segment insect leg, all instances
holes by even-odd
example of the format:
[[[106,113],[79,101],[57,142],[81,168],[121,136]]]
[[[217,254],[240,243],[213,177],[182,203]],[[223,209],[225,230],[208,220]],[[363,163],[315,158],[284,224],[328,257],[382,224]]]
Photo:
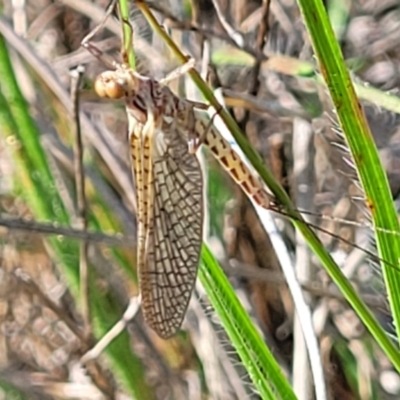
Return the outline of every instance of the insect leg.
[[[162,79],[160,82],[162,85],[166,85],[172,81],[179,78],[195,67],[195,59],[191,57],[187,57],[187,62],[184,64],[179,66]]]

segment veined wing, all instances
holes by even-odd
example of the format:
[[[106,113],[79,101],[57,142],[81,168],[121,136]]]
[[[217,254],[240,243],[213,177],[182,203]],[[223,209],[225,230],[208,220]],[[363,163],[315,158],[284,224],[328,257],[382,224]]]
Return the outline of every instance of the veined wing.
[[[185,113],[189,113],[191,122],[189,127],[179,122],[179,101],[167,88],[148,78],[141,76],[127,66],[119,65],[116,71],[106,71],[97,78],[95,84],[96,92],[102,97],[118,98],[125,97],[128,119],[137,202],[138,230],[138,265],[144,317],[152,328],[161,336],[165,338],[171,336],[179,329],[185,314],[196,278],[202,239],[203,209],[202,177],[199,163],[195,155],[188,152],[188,129],[194,130],[194,117],[192,108],[185,108]]]
[[[202,241],[203,209],[203,190],[201,168],[195,155],[189,154],[186,133],[181,130],[175,120],[167,122],[163,120],[161,128],[155,128],[150,140],[152,174],[147,194],[153,194],[152,210],[147,213],[148,227],[146,245],[146,258],[140,266],[140,279],[142,298],[142,308],[146,321],[160,336],[166,338],[172,336],[180,327],[188,305],[196,278]]]

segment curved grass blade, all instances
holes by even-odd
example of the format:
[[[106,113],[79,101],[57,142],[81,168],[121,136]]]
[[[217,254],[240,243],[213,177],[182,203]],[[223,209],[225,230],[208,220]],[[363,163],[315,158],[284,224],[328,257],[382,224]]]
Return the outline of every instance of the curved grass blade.
[[[283,375],[281,369],[265,344],[263,340],[251,321],[247,313],[242,306],[225,275],[206,245],[203,245],[202,254],[202,262],[199,272],[199,278],[203,285],[211,302],[222,322],[227,334],[235,348],[259,393],[262,399],[296,399],[291,387],[286,379]]]
[[[323,5],[320,0],[299,0],[299,4],[309,31],[322,74],[332,97],[343,132],[352,155],[355,166],[366,196],[366,205],[370,210],[373,223],[377,228],[375,232],[376,241],[380,258],[393,265],[398,265],[400,258],[400,243],[394,235],[387,234],[382,230],[399,232],[400,228],[399,223],[392,199],[386,174],[383,168],[372,136],[346,67],[338,44],[335,38]],[[381,265],[398,338],[400,335],[400,299],[398,295],[400,291],[400,272],[383,262]],[[394,349],[387,336],[373,318],[368,309],[357,307],[358,315],[368,327],[375,338],[384,346],[386,354],[400,372],[400,360],[398,349]]]

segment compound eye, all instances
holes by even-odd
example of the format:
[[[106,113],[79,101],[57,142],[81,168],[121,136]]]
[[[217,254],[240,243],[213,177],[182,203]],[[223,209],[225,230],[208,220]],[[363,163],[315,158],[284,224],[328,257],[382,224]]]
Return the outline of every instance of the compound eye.
[[[106,71],[98,76],[95,81],[94,86],[95,91],[99,97],[114,98],[114,99],[123,97],[125,93],[124,87],[119,81],[116,75],[113,71]]]

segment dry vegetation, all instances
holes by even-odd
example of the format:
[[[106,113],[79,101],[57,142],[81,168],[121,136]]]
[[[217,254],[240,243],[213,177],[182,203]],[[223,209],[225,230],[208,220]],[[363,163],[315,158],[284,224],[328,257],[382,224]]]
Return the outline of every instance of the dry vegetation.
[[[75,125],[72,110],[70,69],[80,64],[86,66],[78,107],[87,116],[82,122],[88,222],[89,230],[105,233],[87,237],[91,282],[108,316],[108,327],[119,318],[131,295],[136,294],[134,197],[126,138],[127,125],[122,104],[99,101],[90,87],[95,76],[106,67],[80,46],[81,40],[98,22],[108,2],[30,0],[19,10],[8,0],[3,0],[0,33],[5,36],[18,82],[40,133],[39,139],[56,186],[32,195],[50,204],[56,192],[68,214],[69,225],[58,219],[58,225],[75,227],[76,231],[57,231],[57,226],[47,228],[60,234],[51,240],[72,243],[70,258],[72,269],[66,271],[39,223],[16,230],[17,220],[54,223],[33,210],[28,188],[35,179],[35,164],[23,164],[30,155],[30,138],[21,146],[27,153],[15,151],[13,134],[0,127],[0,398],[11,398],[10,385],[25,399],[89,399],[128,398],[149,399],[230,399],[259,398],[201,290],[197,288],[181,335],[167,342],[158,339],[146,326],[141,314],[131,323],[126,341],[127,375],[115,373],[113,362],[105,356],[81,369],[79,359],[94,343],[85,332],[81,305],[77,300],[77,276],[80,238],[70,239],[82,225],[76,199],[73,153]],[[342,143],[328,93],[312,74],[315,66],[311,48],[295,0],[252,1],[217,0],[219,14],[214,10],[213,1],[192,1],[192,17],[179,0],[152,2],[153,9],[183,51],[195,57],[198,69],[208,70],[210,85],[221,87],[227,107],[271,170],[293,198],[299,208],[354,221],[365,215],[364,202],[353,199],[361,194],[345,152],[331,143]],[[302,366],[308,355],[294,344],[294,306],[268,238],[247,198],[205,153],[208,176],[208,240],[242,302],[287,375],[296,382],[310,380],[307,367],[293,367],[293,359]],[[313,258],[303,248],[288,221],[281,220],[282,235],[303,264],[305,292],[313,311],[329,399],[394,399],[400,396],[400,378]],[[393,0],[346,1],[331,0],[326,2],[344,54],[356,80],[398,94],[400,61],[400,6]],[[320,238],[340,261],[345,271],[388,331],[392,329],[379,276],[364,253],[326,234]],[[362,103],[386,168],[394,199],[400,191],[400,122],[397,115],[368,98]],[[137,9],[131,4],[139,72],[160,78],[178,65],[161,40],[154,34]],[[120,22],[113,17],[94,39],[100,48],[118,60],[120,49]],[[368,229],[319,220],[315,222],[345,239],[370,248]],[[182,85],[175,84],[173,91],[182,93]],[[96,334],[106,328],[92,325]],[[188,83],[186,93],[194,92]]]

